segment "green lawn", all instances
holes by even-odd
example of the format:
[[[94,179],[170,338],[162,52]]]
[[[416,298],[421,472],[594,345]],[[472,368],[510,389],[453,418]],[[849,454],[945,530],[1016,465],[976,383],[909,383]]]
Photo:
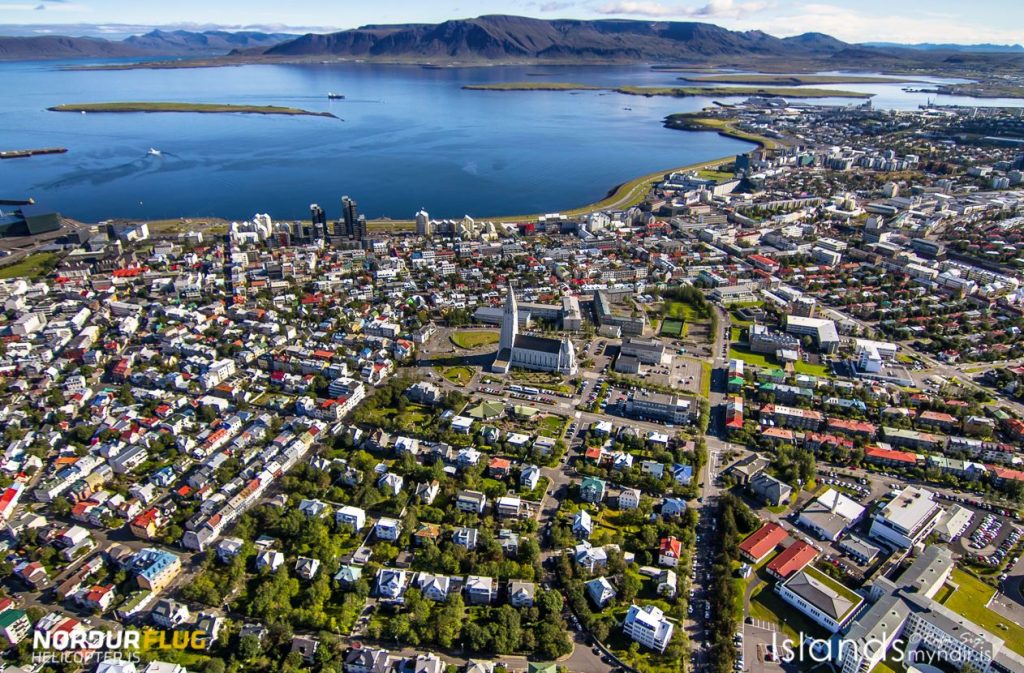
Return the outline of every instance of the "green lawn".
[[[709,169],[706,169],[698,171],[698,177],[707,180],[713,180],[718,183],[726,182],[734,178],[734,174],[732,172]]]
[[[712,377],[712,366],[710,362],[702,361],[701,364],[701,393],[706,398],[710,397]]]
[[[662,321],[660,329],[660,335],[677,338],[681,335],[684,324],[682,320],[672,318],[668,318]]]
[[[884,660],[876,665],[874,669],[872,669],[871,673],[901,673],[904,669],[901,664]]]
[[[807,363],[800,360],[794,363],[794,369],[797,373],[815,376],[818,377],[828,377],[830,373],[830,368],[824,365]]]
[[[474,374],[474,370],[468,367],[457,366],[447,368],[442,372],[442,376],[453,383],[462,386],[468,385]]]
[[[451,342],[459,348],[468,349],[472,349],[498,343],[500,336],[499,331],[488,330],[486,331],[461,331],[453,333],[450,337]]]
[[[686,322],[695,322],[698,318],[693,308],[688,303],[677,301],[664,301],[662,309],[662,313],[668,318],[673,318],[680,319]]]
[[[734,344],[729,347],[729,357],[735,359],[739,359],[750,365],[763,368],[775,368],[778,366],[769,361],[765,355],[752,353],[747,347]]]
[[[561,438],[567,423],[567,419],[561,416],[555,415],[548,415],[541,419],[538,425],[537,430],[540,434],[557,439]]]
[[[53,268],[57,260],[57,253],[37,253],[29,255],[17,262],[0,268],[0,278],[7,279],[19,277],[36,278],[47,275]]]
[[[1024,655],[1024,627],[986,607],[996,590],[973,576],[958,569],[954,569],[951,578],[952,583],[957,584],[957,589],[949,593],[943,605],[1006,641],[1007,646],[1019,654]]]
[[[934,597],[935,601],[941,604],[945,604],[954,590],[954,588],[948,584],[944,584],[938,591]]]

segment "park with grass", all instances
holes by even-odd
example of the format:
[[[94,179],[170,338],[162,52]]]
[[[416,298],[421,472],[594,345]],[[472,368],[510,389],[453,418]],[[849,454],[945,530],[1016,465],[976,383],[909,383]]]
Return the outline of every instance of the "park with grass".
[[[486,346],[497,344],[500,339],[500,335],[498,331],[494,330],[465,330],[452,333],[450,337],[451,342],[456,346],[463,349],[470,350]]]
[[[475,374],[472,368],[464,366],[453,366],[442,370],[441,375],[447,380],[459,386],[465,386],[469,384]]]
[[[54,270],[58,260],[58,254],[49,252],[42,252],[29,255],[18,261],[0,268],[0,279],[7,279],[21,277],[36,279],[46,276]]]

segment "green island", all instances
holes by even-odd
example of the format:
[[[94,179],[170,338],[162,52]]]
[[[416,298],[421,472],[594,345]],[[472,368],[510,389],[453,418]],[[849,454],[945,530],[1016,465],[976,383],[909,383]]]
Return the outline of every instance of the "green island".
[[[755,143],[763,147],[771,149],[779,146],[779,142],[773,139],[758,135],[738,129],[733,119],[706,116],[702,113],[676,113],[665,118],[664,123],[665,127],[679,130],[700,131],[714,131],[724,136]]]
[[[61,112],[115,113],[231,113],[297,116],[317,116],[338,119],[333,113],[309,111],[297,108],[268,105],[245,105],[169,102],[108,102],[106,103],[92,103],[64,104],[46,108],[50,111]]]
[[[802,98],[839,97],[846,98],[870,98],[873,94],[860,92],[802,87],[768,87],[746,86],[704,87],[660,87],[626,86],[611,88],[571,83],[551,82],[510,82],[462,86],[467,90],[496,91],[605,91],[629,95],[650,97],[655,96],[687,97],[694,96],[746,96],[757,95]]]
[[[874,76],[836,75],[787,75],[765,74],[715,74],[696,77],[679,77],[680,80],[694,82],[759,85],[770,86],[800,86],[820,84],[860,84],[883,83],[903,83],[921,81],[907,78],[902,78]]]

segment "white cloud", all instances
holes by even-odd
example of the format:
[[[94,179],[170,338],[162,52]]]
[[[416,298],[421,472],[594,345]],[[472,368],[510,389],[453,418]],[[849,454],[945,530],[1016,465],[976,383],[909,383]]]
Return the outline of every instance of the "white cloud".
[[[728,18],[737,19],[757,13],[775,5],[769,0],[750,0],[746,2],[737,2],[733,0],[709,0],[706,4],[699,6],[688,6],[676,4],[669,4],[648,0],[620,0],[602,5],[596,11],[601,14],[647,16],[657,18]]]

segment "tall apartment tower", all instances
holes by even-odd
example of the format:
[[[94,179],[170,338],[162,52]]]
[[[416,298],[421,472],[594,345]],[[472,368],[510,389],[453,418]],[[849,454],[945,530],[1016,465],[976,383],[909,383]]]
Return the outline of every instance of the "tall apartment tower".
[[[341,200],[344,225],[345,225],[345,234],[350,237],[354,236],[356,224],[358,217],[357,202],[344,195]]]
[[[352,227],[351,236],[356,240],[361,241],[366,237],[367,231],[367,223],[364,215],[358,215],[355,220]]]
[[[326,224],[326,218],[324,210],[317,204],[311,204],[310,208],[311,216],[311,223],[313,226]]]
[[[433,232],[432,226],[429,215],[425,210],[422,209],[415,214],[416,230],[417,235],[429,237],[432,236]]]

